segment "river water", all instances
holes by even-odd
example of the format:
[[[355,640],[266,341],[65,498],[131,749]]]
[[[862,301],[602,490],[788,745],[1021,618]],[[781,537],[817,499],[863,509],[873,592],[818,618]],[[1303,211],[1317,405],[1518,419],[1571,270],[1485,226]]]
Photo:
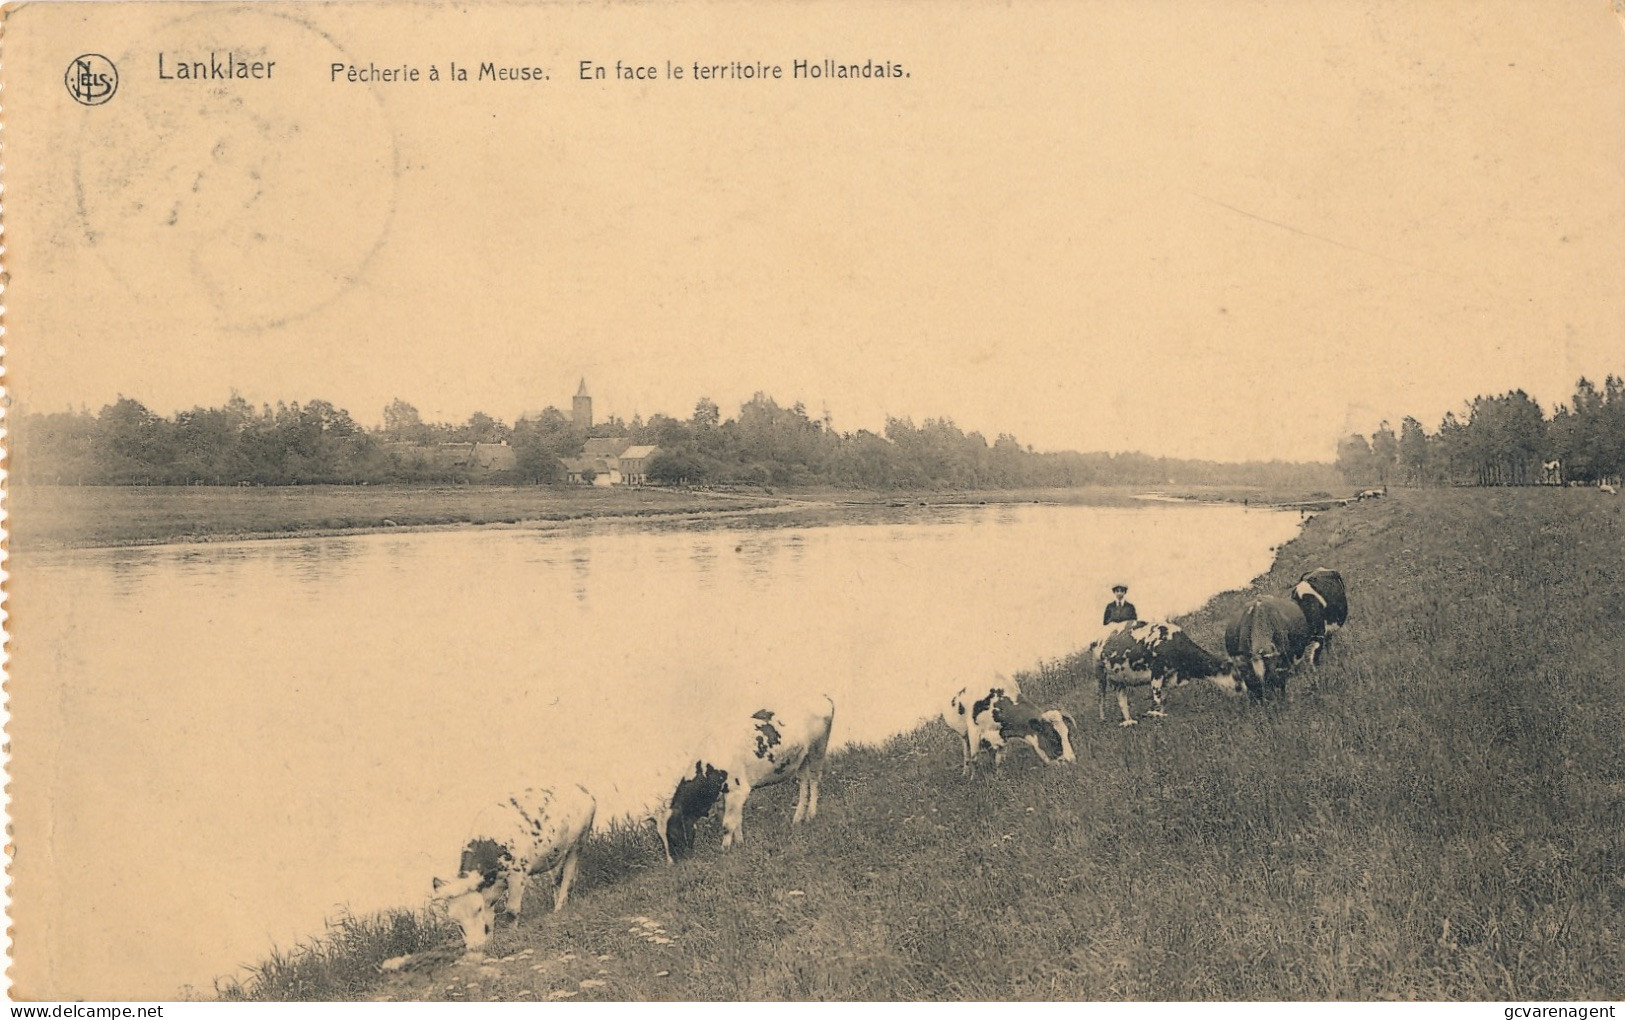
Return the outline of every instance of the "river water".
[[[879,741],[937,713],[958,686],[1075,652],[1097,626],[1112,582],[1126,581],[1143,618],[1184,612],[1268,569],[1274,547],[1297,533],[1297,515],[1232,507],[1159,504],[1125,509],[1024,504],[896,509],[861,522],[793,527],[771,517],[657,524],[589,524],[548,531],[480,530],[28,554],[13,558],[14,910],[17,994],[46,998],[171,998],[188,986],[211,995],[213,978],[320,931],[328,915],[424,902],[429,876],[453,870],[462,833],[477,805],[527,785],[579,780],[599,797],[601,820],[646,804],[660,776],[721,718],[746,716],[782,691],[827,691],[837,702],[835,745]]]

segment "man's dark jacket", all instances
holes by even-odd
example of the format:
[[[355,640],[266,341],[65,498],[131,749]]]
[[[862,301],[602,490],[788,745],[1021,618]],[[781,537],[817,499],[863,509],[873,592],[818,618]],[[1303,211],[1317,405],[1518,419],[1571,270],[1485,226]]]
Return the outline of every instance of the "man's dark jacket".
[[[1137,611],[1131,602],[1124,601],[1120,606],[1115,600],[1106,606],[1102,625],[1123,622],[1137,621]]]

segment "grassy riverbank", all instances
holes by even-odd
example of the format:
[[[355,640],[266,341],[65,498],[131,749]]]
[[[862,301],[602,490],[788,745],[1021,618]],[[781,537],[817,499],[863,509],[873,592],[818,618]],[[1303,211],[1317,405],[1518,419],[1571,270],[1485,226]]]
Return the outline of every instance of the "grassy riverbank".
[[[268,998],[514,999],[730,999],[1613,1000],[1625,995],[1625,571],[1625,504],[1588,489],[1407,491],[1317,515],[1253,589],[1279,592],[1309,566],[1337,566],[1349,582],[1353,616],[1319,673],[1294,679],[1289,705],[1254,709],[1204,686],[1173,692],[1169,718],[1126,729],[1097,721],[1094,689],[1075,656],[1021,677],[1028,692],[1066,706],[1079,722],[1077,766],[1046,769],[1019,753],[1000,774],[961,779],[954,737],[940,724],[832,758],[818,820],[790,834],[791,789],[766,789],[747,808],[749,842],[724,857],[711,830],[695,858],[668,869],[648,828],[595,839],[569,907],[551,916],[534,895],[518,927],[500,929],[488,955],[381,977],[377,962],[447,937],[410,915],[348,923],[327,944],[269,961],[241,993]],[[1223,619],[1248,593],[1228,592],[1185,621],[1198,641],[1217,649]]]
[[[797,490],[719,490],[569,486],[317,486],[267,487],[23,486],[10,493],[10,527],[14,549],[79,548],[350,534],[399,529],[416,530],[463,526],[545,526],[565,522],[781,511],[788,513],[946,503],[1043,501],[1100,505],[1130,504],[1133,490],[1120,487],[962,492],[886,493],[827,489]],[[834,519],[812,517],[809,524]]]

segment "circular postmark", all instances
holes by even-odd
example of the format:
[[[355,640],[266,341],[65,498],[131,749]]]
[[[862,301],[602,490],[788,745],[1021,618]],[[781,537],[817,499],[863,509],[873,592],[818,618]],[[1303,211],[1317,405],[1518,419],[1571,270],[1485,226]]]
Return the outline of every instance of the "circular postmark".
[[[64,81],[70,96],[82,105],[95,106],[106,103],[117,91],[119,79],[116,66],[105,56],[95,53],[86,53],[74,58],[65,72]]]
[[[323,67],[354,58],[304,10],[271,4],[234,6],[207,4],[168,20],[117,60],[128,65],[140,54],[162,53],[171,75],[180,64],[275,64],[275,76],[130,79],[125,85],[142,93],[114,135],[93,125],[83,128],[73,171],[76,199],[87,248],[105,266],[106,278],[133,302],[189,329],[239,332],[281,327],[314,315],[355,289],[389,237],[402,161],[384,97],[374,89],[332,89],[325,75],[297,73],[301,67]]]

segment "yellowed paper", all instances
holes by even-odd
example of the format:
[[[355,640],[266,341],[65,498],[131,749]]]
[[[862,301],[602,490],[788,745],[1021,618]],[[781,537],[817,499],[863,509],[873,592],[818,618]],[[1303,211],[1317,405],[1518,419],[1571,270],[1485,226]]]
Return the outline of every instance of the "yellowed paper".
[[[285,401],[328,401],[370,429],[402,398],[428,422],[522,419],[590,394],[593,422],[693,418],[706,399],[727,418],[759,392],[842,434],[937,418],[1021,449],[1129,452],[1218,462],[1333,460],[1341,438],[1415,415],[1430,429],[1476,394],[1524,388],[1549,408],[1622,364],[1625,297],[1625,30],[1606,3],[1015,2],[175,4],[11,3],[4,22],[5,378],[12,414],[97,411],[126,397],[165,417],[242,398],[254,414]],[[609,544],[588,528],[511,550],[478,531],[391,559],[392,509],[361,522],[339,506],[296,539],[189,547],[164,537],[13,545],[9,588],[12,997],[24,999],[196,997],[343,912],[419,907],[477,804],[625,749],[625,718],[594,685],[632,664],[673,678],[646,691],[642,743],[671,758],[685,752],[689,705],[749,672],[748,686],[815,672],[863,692],[877,663],[908,660],[901,632],[974,634],[984,617],[976,604],[896,617],[844,613],[869,583],[1031,595],[1020,565],[1050,555],[973,534],[951,570],[865,546],[818,558],[819,529],[710,540]],[[1092,550],[1071,613],[954,648],[970,680],[1077,651],[1119,577],[1169,616],[1265,568],[1296,523],[1225,560],[1208,531],[1155,532],[1167,559]],[[13,529],[111,526],[83,502],[53,502],[73,477],[13,487]],[[942,708],[935,697],[875,714],[836,710],[851,739],[875,743]],[[630,813],[654,762],[619,777],[599,805]],[[200,500],[250,499],[247,477],[197,477]],[[167,493],[127,487],[119,513],[165,517]],[[658,598],[644,584],[671,560],[700,571]],[[576,898],[612,895],[614,882],[592,868]],[[806,569],[808,586],[781,598],[767,581]],[[1180,586],[1198,561],[1213,565],[1211,591]],[[884,933],[853,932],[853,945],[880,960]],[[365,525],[383,534],[324,542],[313,534]],[[254,528],[217,517],[201,530],[235,538]],[[778,840],[778,811],[751,835]],[[526,913],[551,905],[538,885]]]

